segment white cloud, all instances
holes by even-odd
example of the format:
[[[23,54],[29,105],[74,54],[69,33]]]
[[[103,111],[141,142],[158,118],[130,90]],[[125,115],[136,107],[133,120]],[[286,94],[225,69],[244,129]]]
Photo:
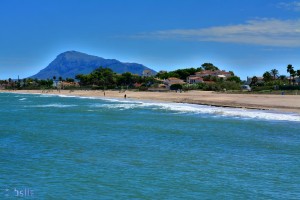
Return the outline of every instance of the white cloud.
[[[300,19],[294,20],[263,19],[256,20],[250,20],[243,24],[224,26],[219,26],[206,28],[196,29],[182,29],[168,30],[158,31],[147,33],[142,33],[134,36],[134,38],[168,39],[183,40],[198,41],[221,42],[232,43],[249,44],[267,46],[292,47],[300,47]]]
[[[295,1],[291,2],[287,2],[289,3],[285,2],[280,2],[278,5],[279,8],[282,8],[290,10],[299,11],[300,11],[300,1]]]

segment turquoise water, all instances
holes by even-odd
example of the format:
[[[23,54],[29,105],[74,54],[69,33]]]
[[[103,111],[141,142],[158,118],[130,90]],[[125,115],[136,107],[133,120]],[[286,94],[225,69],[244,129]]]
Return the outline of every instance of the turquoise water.
[[[161,103],[111,99],[102,99],[41,95],[12,94],[1,93],[0,101],[0,199],[39,199],[300,199],[300,116],[293,114],[272,113],[263,111],[230,109],[183,104]]]

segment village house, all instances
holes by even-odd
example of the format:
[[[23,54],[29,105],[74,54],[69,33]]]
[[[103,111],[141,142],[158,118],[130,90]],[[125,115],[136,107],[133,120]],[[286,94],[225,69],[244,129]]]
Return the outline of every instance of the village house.
[[[247,75],[247,79],[246,84],[249,85],[251,84],[252,80],[253,77],[248,77]],[[263,77],[257,77],[257,83],[264,83],[264,81]]]
[[[226,70],[214,70],[216,71],[209,70],[205,70],[203,71],[197,72],[194,74],[198,77],[203,77],[201,78],[208,76],[223,78],[225,79],[232,76],[233,75],[229,72],[224,71]]]
[[[195,75],[190,75],[192,76],[188,76],[186,82],[189,84],[201,83],[204,82],[203,79],[204,78],[198,77]]]
[[[291,83],[295,84],[296,85],[300,85],[300,77],[296,76],[293,78],[294,77],[289,77],[287,78]],[[293,83],[293,79],[294,79],[294,83]]]
[[[205,71],[196,72],[195,75],[191,75],[187,77],[187,83],[191,84],[204,82],[203,79],[204,77],[208,77],[208,76],[212,77],[216,77],[221,78],[225,80],[229,77],[230,77],[233,75],[229,72],[227,72],[223,70],[214,70],[216,71],[208,70],[203,70]]]
[[[63,88],[61,89],[68,87],[80,87],[79,83],[78,82],[74,82],[60,81],[55,81],[53,84],[54,87],[59,88]]]
[[[182,80],[178,78],[174,77],[169,77],[171,78],[166,79],[163,81],[167,88],[170,88],[171,85],[176,84],[182,84],[186,83]]]
[[[300,77],[298,76],[299,77],[295,77],[295,83],[298,85],[300,85]]]
[[[160,74],[167,73],[167,71],[165,70],[160,70],[158,73]]]
[[[153,76],[152,71],[147,69],[145,70],[143,70],[142,75],[142,77],[149,77]]]

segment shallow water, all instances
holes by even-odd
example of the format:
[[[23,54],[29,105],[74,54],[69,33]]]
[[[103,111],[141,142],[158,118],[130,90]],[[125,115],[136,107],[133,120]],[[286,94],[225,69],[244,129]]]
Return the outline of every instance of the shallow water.
[[[219,108],[186,104],[160,103],[141,101],[71,97],[66,96],[13,94],[1,93],[0,98],[0,190],[0,199],[13,199],[17,196],[29,199],[300,199],[300,169],[300,116],[296,114],[273,113],[265,111]]]

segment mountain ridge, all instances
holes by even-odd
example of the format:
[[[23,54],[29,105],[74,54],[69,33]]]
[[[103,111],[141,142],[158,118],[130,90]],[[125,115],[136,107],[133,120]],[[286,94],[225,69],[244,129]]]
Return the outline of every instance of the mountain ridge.
[[[151,70],[153,74],[157,72],[141,64],[136,63],[124,62],[114,59],[107,59],[97,56],[92,55],[72,50],[74,51],[67,51],[59,54],[48,66],[41,70],[36,74],[29,78],[46,79],[52,79],[53,76],[65,78],[74,78],[78,74],[89,74],[94,70],[99,67],[110,68],[116,73],[122,74],[120,73],[130,72],[134,74],[142,75],[143,70]]]

